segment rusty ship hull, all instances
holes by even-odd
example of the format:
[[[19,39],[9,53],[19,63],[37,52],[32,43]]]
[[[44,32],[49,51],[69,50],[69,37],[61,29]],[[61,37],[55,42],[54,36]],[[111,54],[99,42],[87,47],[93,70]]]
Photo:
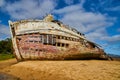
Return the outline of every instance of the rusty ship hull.
[[[102,58],[107,59],[106,55],[103,49],[100,48],[99,45],[96,44],[86,39],[84,35],[75,29],[65,25],[61,22],[57,20],[53,20],[52,16],[50,15],[41,20],[24,20],[13,22],[9,21],[10,31],[11,29],[12,41],[13,45],[14,53],[18,61],[27,60],[31,59],[32,60],[46,60],[44,59],[51,60],[56,60],[73,59],[80,59],[97,58]]]

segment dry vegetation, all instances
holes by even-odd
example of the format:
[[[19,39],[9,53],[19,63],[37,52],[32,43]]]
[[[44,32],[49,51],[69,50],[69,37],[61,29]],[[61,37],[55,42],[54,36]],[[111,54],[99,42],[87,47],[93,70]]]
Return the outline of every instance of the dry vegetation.
[[[2,61],[0,63],[0,80],[120,80],[120,62],[118,61],[112,61],[94,60],[83,60],[61,61],[27,61],[16,63],[16,60],[14,59],[10,59],[12,60]]]

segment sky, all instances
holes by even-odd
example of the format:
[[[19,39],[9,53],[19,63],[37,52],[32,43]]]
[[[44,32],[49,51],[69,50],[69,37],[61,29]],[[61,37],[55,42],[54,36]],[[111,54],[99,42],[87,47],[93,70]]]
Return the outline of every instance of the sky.
[[[59,20],[65,24],[70,26],[76,29],[82,33],[84,33],[87,39],[97,43],[98,44],[102,46],[102,47],[105,51],[107,53],[120,55],[120,0],[0,0],[0,40],[6,39],[6,38],[10,37],[10,32],[8,22],[8,20],[15,21],[25,19],[41,19],[47,15],[47,14],[51,14],[53,15],[55,19]]]

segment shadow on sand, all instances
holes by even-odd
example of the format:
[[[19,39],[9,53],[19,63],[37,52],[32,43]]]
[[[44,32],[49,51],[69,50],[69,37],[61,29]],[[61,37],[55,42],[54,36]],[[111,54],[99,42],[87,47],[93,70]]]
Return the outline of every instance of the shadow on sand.
[[[21,80],[21,79],[12,75],[0,72],[0,80]]]

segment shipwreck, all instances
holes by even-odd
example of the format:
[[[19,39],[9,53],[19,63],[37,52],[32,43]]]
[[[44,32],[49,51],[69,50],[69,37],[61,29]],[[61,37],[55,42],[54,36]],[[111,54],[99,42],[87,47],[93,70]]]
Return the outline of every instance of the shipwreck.
[[[94,59],[92,58],[99,59],[108,59],[108,57],[102,48],[97,44],[86,39],[85,35],[84,34],[69,26],[65,25],[61,22],[57,20],[54,20],[52,15],[48,15],[42,20],[22,20],[14,22],[10,21],[9,20],[9,24],[11,32],[12,41],[13,45],[14,53],[18,61],[29,60],[46,60],[44,59],[51,60],[56,60],[73,59]]]

